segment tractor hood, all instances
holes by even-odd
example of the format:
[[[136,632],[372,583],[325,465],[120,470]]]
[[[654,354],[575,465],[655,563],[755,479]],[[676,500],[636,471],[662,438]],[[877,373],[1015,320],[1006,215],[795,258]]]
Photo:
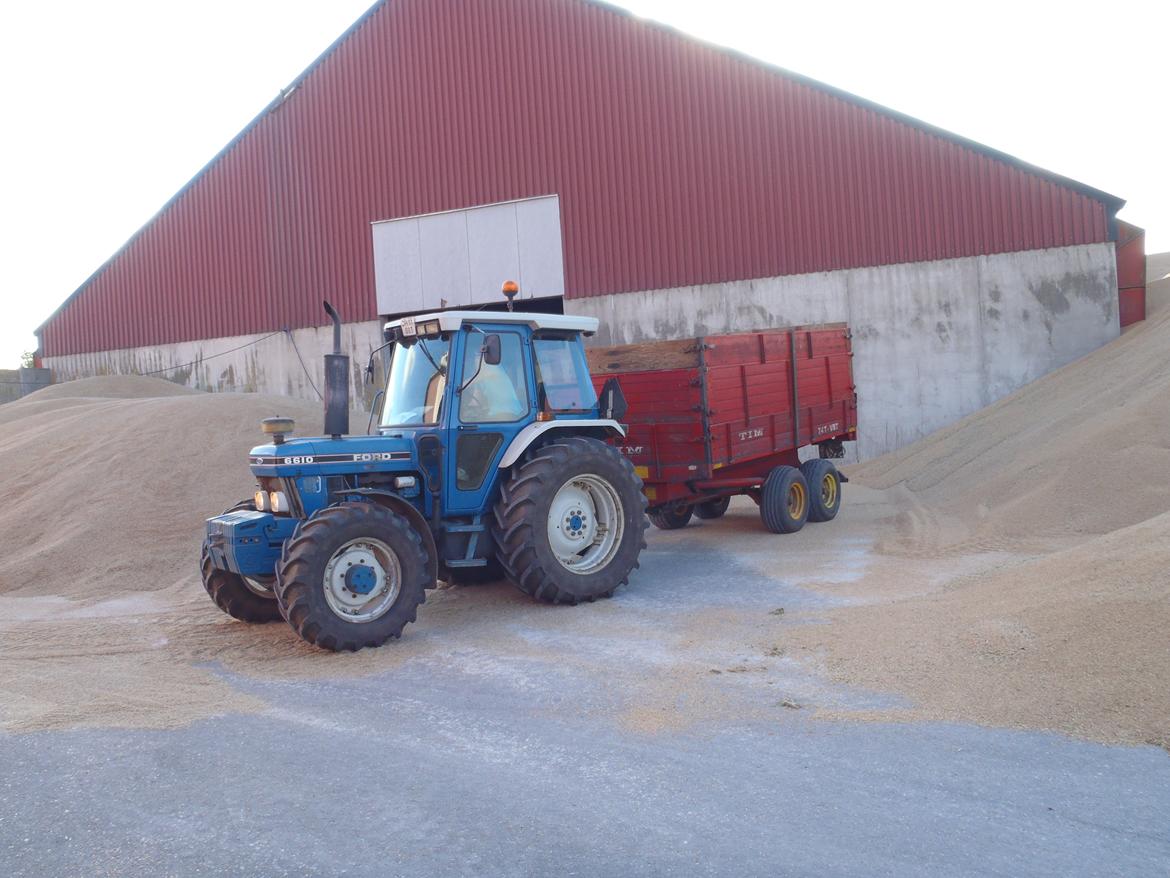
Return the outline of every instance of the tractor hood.
[[[287,477],[316,474],[341,474],[382,471],[402,471],[412,467],[414,459],[411,442],[407,439],[378,436],[364,436],[336,440],[328,438],[293,438],[279,444],[267,444],[254,447],[249,454],[249,464],[254,475]]]

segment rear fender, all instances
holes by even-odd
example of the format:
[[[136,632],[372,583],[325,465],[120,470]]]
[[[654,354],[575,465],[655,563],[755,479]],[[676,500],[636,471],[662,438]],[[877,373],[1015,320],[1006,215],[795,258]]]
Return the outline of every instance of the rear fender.
[[[517,434],[506,450],[498,465],[501,470],[513,465],[535,441],[552,431],[558,431],[567,436],[577,436],[624,437],[626,433],[625,426],[612,419],[567,419],[563,420],[540,421],[527,425]]]
[[[405,517],[420,535],[428,554],[428,572],[433,582],[438,579],[438,554],[434,536],[425,518],[419,510],[404,498],[391,492],[373,488],[359,488],[342,491],[345,497],[355,496],[363,500],[380,505]]]

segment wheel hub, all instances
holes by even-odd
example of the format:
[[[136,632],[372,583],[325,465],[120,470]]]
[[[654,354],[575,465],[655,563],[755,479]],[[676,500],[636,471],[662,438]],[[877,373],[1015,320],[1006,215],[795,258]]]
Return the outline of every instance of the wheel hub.
[[[370,594],[376,586],[378,582],[377,572],[372,568],[362,563],[347,569],[345,573],[345,586],[355,594],[366,595]]]
[[[338,548],[327,564],[323,576],[324,595],[331,610],[341,618],[351,622],[368,622],[380,617],[394,604],[401,590],[402,570],[396,553],[379,539],[356,539]]]
[[[617,548],[623,527],[621,502],[615,490],[606,480],[594,475],[583,475],[574,478],[564,484],[554,497],[549,510],[547,531],[550,547],[560,563],[574,572],[587,573],[604,566],[609,562]]]

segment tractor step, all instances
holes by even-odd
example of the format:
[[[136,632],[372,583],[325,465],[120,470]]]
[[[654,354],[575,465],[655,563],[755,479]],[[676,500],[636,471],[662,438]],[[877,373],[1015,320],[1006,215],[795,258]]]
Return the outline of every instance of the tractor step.
[[[474,559],[448,560],[443,562],[448,568],[458,568],[481,567],[488,565],[487,559],[480,558]]]
[[[444,525],[444,530],[449,533],[481,533],[485,531],[485,525],[478,523],[471,523],[473,524]]]

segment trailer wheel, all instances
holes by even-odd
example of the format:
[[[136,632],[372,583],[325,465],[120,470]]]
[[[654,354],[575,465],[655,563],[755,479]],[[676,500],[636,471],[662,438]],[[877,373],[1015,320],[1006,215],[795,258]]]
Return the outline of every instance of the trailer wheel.
[[[221,610],[236,619],[253,624],[266,623],[280,620],[281,616],[272,587],[272,578],[251,578],[214,567],[211,562],[206,536],[202,545],[200,561],[201,578],[205,589],[212,600]],[[255,509],[253,501],[249,500],[235,504],[222,514]]]
[[[671,505],[657,508],[649,512],[649,519],[658,529],[665,530],[679,529],[685,527],[689,522],[695,509],[694,505]]]
[[[406,518],[382,506],[369,503],[348,503],[321,509],[299,525],[284,546],[277,568],[275,594],[287,621],[302,639],[325,650],[350,651],[381,645],[389,639],[399,637],[405,625],[415,620],[418,606],[425,602],[425,590],[430,584],[427,552],[418,533]]]
[[[730,495],[715,499],[698,504],[695,508],[695,513],[700,519],[707,520],[711,520],[721,518],[726,512],[729,506],[730,500]]]
[[[546,602],[574,604],[609,596],[627,581],[645,544],[646,502],[641,482],[627,458],[600,440],[572,436],[540,447],[516,467],[503,485],[494,513],[497,556],[511,582],[526,593]]]
[[[840,508],[842,493],[840,476],[830,459],[811,459],[802,464],[800,468],[809,487],[809,510],[808,519],[815,522],[826,522],[835,518]]]
[[[809,515],[809,488],[804,476],[796,467],[784,465],[773,468],[762,486],[760,508],[761,518],[766,528],[774,533],[794,533],[802,528]]]

